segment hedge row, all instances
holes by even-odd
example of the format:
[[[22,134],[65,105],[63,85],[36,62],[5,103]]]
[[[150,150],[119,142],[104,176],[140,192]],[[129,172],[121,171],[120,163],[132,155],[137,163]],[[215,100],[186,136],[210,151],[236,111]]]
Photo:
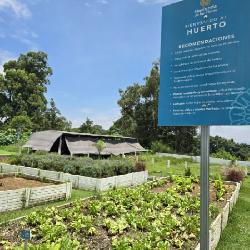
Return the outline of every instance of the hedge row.
[[[61,172],[69,173],[75,175],[79,175],[97,178],[111,177],[112,176],[121,175],[133,172],[141,171],[144,169],[138,167],[133,161],[128,159],[112,160],[94,160],[90,158],[82,157],[74,157],[62,156],[55,154],[48,154],[44,155],[34,154],[26,154],[20,155],[12,159],[11,163],[16,165],[20,165],[47,170],[51,170]]]

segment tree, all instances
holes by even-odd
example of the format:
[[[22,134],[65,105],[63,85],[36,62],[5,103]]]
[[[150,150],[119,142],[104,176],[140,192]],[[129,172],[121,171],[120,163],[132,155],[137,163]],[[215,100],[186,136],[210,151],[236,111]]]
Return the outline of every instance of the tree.
[[[50,105],[47,109],[44,116],[44,125],[43,129],[63,130],[69,131],[71,128],[71,122],[67,121],[67,120],[63,115],[62,117],[61,113],[57,107],[55,102],[52,98],[50,101]]]
[[[95,144],[96,147],[98,151],[99,157],[101,156],[101,152],[103,151],[106,146],[105,142],[102,140],[98,140]]]
[[[26,130],[26,131],[31,129],[32,127],[32,123],[30,119],[27,115],[18,115],[20,116],[16,116],[11,120],[10,125],[10,127],[16,130],[17,135],[18,139],[20,138],[23,131]]]
[[[138,138],[141,144],[146,147],[150,147],[153,141],[155,143],[158,141],[167,145],[174,151],[181,153],[191,153],[194,151],[196,144],[195,142],[196,138],[196,127],[158,127],[158,102],[159,94],[160,72],[159,62],[154,62],[149,75],[144,80],[146,81],[142,85],[135,83],[124,90],[119,90],[120,98],[118,102],[119,107],[120,105],[122,117],[118,119],[110,129],[110,131],[115,131],[122,135],[135,137]]]
[[[81,126],[78,128],[78,132],[82,133],[99,134],[104,134],[106,132],[102,127],[101,125],[95,125],[93,121],[88,118],[87,118],[85,122],[83,122]]]
[[[52,74],[52,69],[48,65],[47,58],[47,54],[43,52],[29,52],[26,54],[21,54],[17,60],[12,60],[4,64],[4,73],[0,75],[0,120],[8,124],[15,116],[19,116],[25,113],[30,118],[36,128],[38,128],[43,113],[46,109],[47,101],[44,94],[47,92],[47,85],[50,83],[49,78]]]

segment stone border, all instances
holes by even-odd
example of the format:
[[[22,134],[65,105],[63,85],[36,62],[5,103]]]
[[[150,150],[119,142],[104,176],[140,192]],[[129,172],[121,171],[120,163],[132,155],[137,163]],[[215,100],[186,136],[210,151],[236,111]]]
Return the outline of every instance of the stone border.
[[[238,199],[241,186],[241,184],[240,183],[230,182],[226,182],[224,183],[232,184],[236,185],[236,188],[231,197],[227,202],[226,206],[223,208],[221,212],[212,223],[210,229],[210,248],[211,250],[215,250],[219,242],[221,235],[227,224],[230,212],[231,212]],[[195,249],[196,250],[200,250],[200,245],[199,243]]]
[[[66,182],[71,182],[73,188],[94,191],[106,191],[110,189],[115,188],[134,186],[140,185],[147,182],[148,176],[148,171],[135,172],[124,175],[116,176],[105,178],[93,178],[84,176],[76,175],[72,175],[68,173],[44,170],[41,169],[22,166],[10,165],[11,164],[0,163],[0,173],[20,173],[25,175],[38,177],[53,181]]]
[[[63,183],[39,187],[27,188],[21,188],[13,190],[0,191],[0,213],[3,212],[11,211],[34,206],[40,204],[46,203],[51,201],[62,200],[66,199],[67,201],[71,197],[72,189],[72,184],[69,182]],[[1,174],[1,177],[8,176],[14,176],[17,174],[11,173]],[[32,176],[31,179],[35,179]],[[28,178],[30,176],[25,176]]]

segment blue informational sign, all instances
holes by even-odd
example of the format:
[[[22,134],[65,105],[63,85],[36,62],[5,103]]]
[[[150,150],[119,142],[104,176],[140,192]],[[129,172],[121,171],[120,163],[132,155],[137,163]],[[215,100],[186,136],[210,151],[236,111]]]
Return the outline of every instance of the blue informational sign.
[[[21,239],[26,240],[30,240],[31,238],[31,231],[26,229],[24,231],[23,229],[20,233],[20,235]]]
[[[159,111],[159,126],[228,125],[250,125],[250,0],[184,0],[163,8],[162,33],[161,68],[161,73]]]

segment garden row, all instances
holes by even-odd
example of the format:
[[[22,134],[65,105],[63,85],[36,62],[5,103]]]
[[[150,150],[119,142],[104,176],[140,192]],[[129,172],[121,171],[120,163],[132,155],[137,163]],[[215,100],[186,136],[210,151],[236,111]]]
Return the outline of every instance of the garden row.
[[[93,250],[102,249],[127,250],[165,249],[195,249],[199,240],[199,217],[200,205],[199,192],[200,192],[198,180],[196,177],[187,178],[174,176],[169,179],[163,179],[147,183],[139,187],[114,190],[110,191],[103,195],[83,201],[78,201],[71,203],[66,209],[52,208],[47,208],[46,210],[31,213],[22,223],[18,221],[3,228],[0,233],[0,239],[3,249],[14,248],[23,244],[17,234],[24,228],[31,228],[33,237],[31,241],[32,249],[39,245],[40,249],[89,249]],[[217,180],[211,183],[210,188],[210,215],[211,219],[218,218],[219,211],[229,204],[228,200],[233,199],[233,204],[236,199],[236,195],[231,195],[239,191],[238,186],[232,183],[224,184],[221,180]],[[227,219],[223,217],[224,224]],[[222,223],[222,219],[220,219],[220,226]]]
[[[48,183],[41,182],[36,178],[26,175],[24,179],[23,176],[12,174],[1,174],[0,179],[0,213],[2,212],[24,208],[31,207],[38,204],[46,203],[51,201],[69,199],[71,196],[72,188],[72,184],[69,182],[65,183],[55,182],[46,182]]]
[[[78,175],[96,178],[103,178],[120,175],[124,175],[129,173],[143,171],[145,170],[145,166],[140,163],[136,163],[133,161],[128,159],[108,160],[94,160],[90,158],[62,156],[57,154],[22,154],[24,155],[15,156],[11,162],[12,164],[41,169],[44,170],[50,170],[67,173],[74,175]]]
[[[78,189],[96,191],[105,191],[114,188],[126,187],[130,186],[134,186],[142,184],[146,182],[148,178],[148,172],[146,171],[135,172],[127,174],[104,178],[95,178],[78,175],[74,175],[67,173],[60,172],[48,170],[42,170],[42,169],[8,164],[0,163],[0,174],[8,173],[12,173],[19,174],[26,176],[31,176],[39,179],[43,181],[44,180],[54,181],[61,182],[71,182],[73,188]]]

